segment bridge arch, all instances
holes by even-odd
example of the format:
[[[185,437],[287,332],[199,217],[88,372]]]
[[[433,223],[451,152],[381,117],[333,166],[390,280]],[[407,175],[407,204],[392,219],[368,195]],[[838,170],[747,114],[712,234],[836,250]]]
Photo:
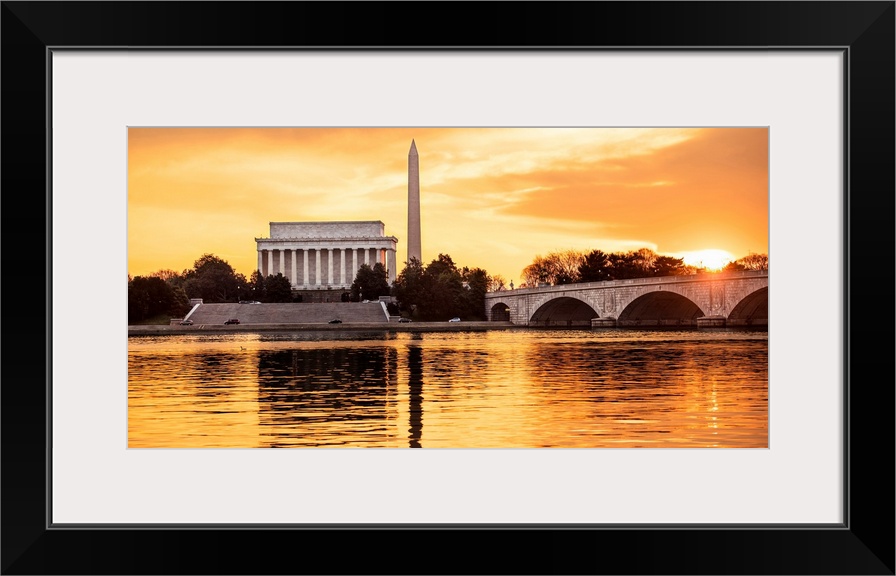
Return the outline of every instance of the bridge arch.
[[[768,286],[757,290],[747,295],[738,302],[732,309],[725,323],[729,326],[768,326]]]
[[[568,296],[562,296],[549,300],[536,309],[529,321],[529,325],[539,326],[566,327],[590,327],[592,319],[600,316],[589,304],[579,299]]]
[[[511,317],[510,313],[511,311],[510,307],[505,302],[498,302],[491,306],[489,310],[489,321],[510,321]]]
[[[705,315],[698,305],[688,298],[670,291],[656,291],[638,296],[625,307],[617,319],[617,325],[621,327],[640,326],[697,326],[697,319]]]

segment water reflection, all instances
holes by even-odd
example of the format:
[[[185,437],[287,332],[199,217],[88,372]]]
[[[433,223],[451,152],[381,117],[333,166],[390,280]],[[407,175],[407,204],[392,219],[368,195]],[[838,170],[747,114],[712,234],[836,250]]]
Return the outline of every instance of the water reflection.
[[[315,447],[466,448],[489,447],[768,447],[768,344],[766,331],[641,330],[575,331],[534,330],[515,332],[365,334],[353,339],[350,333],[155,337],[129,338],[128,413],[128,446],[133,447]]]
[[[418,346],[408,346],[408,356],[409,416],[409,448],[421,448],[423,421],[423,373],[422,348]]]
[[[354,442],[364,438],[378,443],[391,434],[385,423],[395,416],[396,406],[394,401],[396,382],[396,350],[391,348],[313,348],[261,352],[258,357],[258,387],[259,421],[265,445],[270,447],[291,445],[298,441],[310,446],[344,445],[349,437],[345,432],[350,431]]]

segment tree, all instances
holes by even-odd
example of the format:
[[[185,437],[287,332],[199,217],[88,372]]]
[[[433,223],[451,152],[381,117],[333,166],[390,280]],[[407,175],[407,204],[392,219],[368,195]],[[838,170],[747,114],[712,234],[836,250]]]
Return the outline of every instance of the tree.
[[[488,277],[487,292],[494,292],[506,289],[507,283],[505,279],[502,275],[496,274]]]
[[[631,260],[634,266],[639,269],[637,277],[649,277],[653,275],[655,262],[659,255],[647,248],[642,248],[631,252]]]
[[[170,283],[170,282],[178,280],[182,280],[181,274],[171,269],[161,269],[151,274],[150,273],[150,277],[156,277],[166,281]]]
[[[526,284],[530,286],[538,286],[542,284],[552,284],[554,279],[554,270],[550,261],[546,258],[537,254],[532,263],[524,268],[520,274]]]
[[[522,270],[521,276],[526,284],[534,286],[544,283],[554,285],[574,283],[580,281],[579,269],[585,257],[581,252],[575,250],[553,251],[544,257],[537,255],[531,264]]]
[[[548,255],[555,262],[554,266],[555,270],[555,284],[567,284],[580,282],[579,269],[584,260],[584,256],[580,251],[572,250],[564,250],[566,251],[554,252]]]
[[[463,280],[459,271],[450,256],[442,253],[424,269],[424,288],[421,298],[419,314],[425,319],[432,320],[444,320],[462,314],[465,306],[462,300]]]
[[[768,255],[764,254],[751,253],[746,256],[736,261],[738,263],[744,266],[744,270],[768,270],[769,260]]]
[[[478,268],[469,269],[465,267],[462,271],[463,285],[465,289],[462,295],[462,299],[464,306],[464,310],[461,316],[471,319],[486,320],[484,309],[485,309],[485,295],[491,280],[486,271],[482,269]]]
[[[424,281],[424,269],[420,261],[415,258],[411,258],[405,265],[404,269],[399,274],[393,284],[392,290],[392,294],[398,301],[400,310],[407,313],[412,314],[423,299]]]
[[[147,319],[166,314],[170,316],[182,316],[189,308],[189,303],[182,290],[177,290],[164,280],[158,277],[146,277],[136,276],[128,284],[128,324],[137,323]]]
[[[262,302],[275,303],[285,303],[292,302],[291,285],[290,281],[284,277],[282,273],[278,273],[276,276],[272,275],[268,275],[265,279],[264,285],[265,289],[265,300]]]
[[[398,302],[400,311],[410,314],[420,319],[442,321],[456,316],[468,318],[484,319],[485,294],[490,281],[487,271],[477,268],[467,268],[459,269],[449,255],[441,254],[424,268],[416,258],[410,260],[394,282],[392,292]]]
[[[385,267],[382,263],[378,262],[371,267],[367,264],[362,264],[357,273],[352,285],[351,290],[352,300],[356,302],[363,300],[374,300],[382,296],[390,295],[391,289],[388,282],[388,275]]]
[[[635,278],[639,277],[640,267],[636,264],[634,254],[631,252],[626,253],[620,252],[616,252],[608,254],[609,270],[610,279],[614,280]]]
[[[267,302],[266,279],[259,270],[254,270],[250,277],[248,284],[248,300],[263,302]]]
[[[194,264],[193,269],[185,272],[184,289],[190,298],[202,298],[205,302],[216,303],[239,301],[239,285],[247,283],[242,275],[237,275],[229,263],[212,254],[204,254]]]
[[[656,277],[682,275],[687,273],[687,271],[682,258],[675,258],[668,256],[657,256],[653,263],[653,276],[658,276]]]
[[[578,269],[579,277],[581,282],[588,282],[605,281],[610,279],[610,275],[609,271],[610,263],[607,254],[600,250],[593,250],[585,255]]]

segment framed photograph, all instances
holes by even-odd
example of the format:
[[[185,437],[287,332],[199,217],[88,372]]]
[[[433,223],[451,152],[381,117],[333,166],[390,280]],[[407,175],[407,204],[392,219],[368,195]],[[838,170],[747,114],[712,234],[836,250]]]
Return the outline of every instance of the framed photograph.
[[[892,339],[878,336],[893,316],[894,2],[430,3],[441,22],[470,31],[473,43],[454,45],[443,33],[404,26],[407,4],[3,2],[3,180],[9,201],[5,224],[16,240],[6,243],[7,278],[29,278],[36,270],[45,299],[7,300],[2,571],[5,573],[894,573]],[[211,143],[253,131],[248,139],[259,149],[275,140],[280,154],[295,154],[292,142],[268,135],[286,128],[319,131],[316,150],[351,150],[362,179],[362,152],[381,146],[374,133],[395,133],[403,140],[415,130],[442,139],[442,159],[483,156],[468,143],[450,149],[448,132],[479,130],[501,159],[535,163],[537,140],[511,139],[500,133],[524,128],[540,135],[542,144],[565,158],[571,153],[559,144],[546,145],[546,130],[609,130],[627,137],[601,145],[634,148],[703,131],[704,146],[695,152],[726,157],[736,181],[767,179],[767,254],[764,306],[746,297],[734,313],[708,287],[699,320],[705,324],[724,317],[768,323],[765,407],[759,436],[729,435],[713,449],[700,434],[679,448],[645,436],[637,447],[579,446],[561,421],[548,421],[540,438],[521,445],[459,442],[456,429],[442,444],[410,450],[426,421],[414,422],[412,405],[401,447],[307,449],[323,439],[278,428],[275,441],[250,450],[238,440],[238,427],[217,428],[218,445],[166,441],[164,429],[135,425],[141,411],[127,376],[133,372],[123,328],[130,314],[122,283],[138,238],[142,254],[167,244],[189,244],[192,237],[235,225],[210,212],[187,221],[170,207],[225,202],[235,172],[192,173],[190,184],[143,185],[164,163],[170,174],[195,163],[195,149],[238,161]],[[382,222],[335,222],[341,236],[376,235],[376,248],[349,255],[345,246],[295,244],[306,232],[300,223],[270,218],[270,230],[252,231],[259,254],[247,266],[267,273],[278,271],[310,300],[320,295],[321,277],[351,297],[350,264],[397,261]],[[639,315],[596,295],[587,311],[564,300],[531,311],[511,298],[497,300],[489,308],[499,322],[661,322],[646,303]],[[701,225],[718,231],[746,218],[746,191],[720,190],[688,200]],[[755,149],[725,145],[749,132],[765,142],[763,173],[736,168]],[[259,184],[239,184],[260,208],[269,165],[240,153]],[[720,390],[720,414],[747,412],[749,393]],[[288,353],[267,348],[257,369],[273,374],[289,367]],[[537,210],[570,205],[574,193],[545,192]],[[498,553],[492,538],[508,538],[525,553],[516,558]],[[411,203],[412,158],[422,140],[406,142],[408,205]],[[137,160],[167,145],[164,156],[149,170],[137,170]],[[435,191],[445,202],[442,214],[468,199],[448,193],[451,184]],[[147,379],[140,399],[169,400],[152,386],[168,377]],[[636,168],[648,178],[651,166],[614,159],[620,182],[625,168]],[[518,244],[534,243],[545,220],[534,220]],[[353,553],[335,557],[323,552],[334,540]],[[541,288],[537,277],[526,278],[533,295],[563,286]],[[650,179],[658,191],[675,186],[671,180]],[[22,224],[36,218],[45,225],[39,234]],[[416,249],[410,210],[408,255]],[[375,160],[404,169],[404,158]],[[693,157],[669,157],[668,164],[694,162]],[[493,431],[488,422],[478,424],[482,439]],[[160,220],[149,216],[167,196]],[[329,215],[350,201],[322,208]],[[471,163],[463,175],[474,186]],[[165,355],[152,345],[146,357]]]

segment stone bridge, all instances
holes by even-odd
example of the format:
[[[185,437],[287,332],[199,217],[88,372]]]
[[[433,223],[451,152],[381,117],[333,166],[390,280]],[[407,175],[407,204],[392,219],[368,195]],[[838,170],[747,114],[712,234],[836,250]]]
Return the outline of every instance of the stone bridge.
[[[491,292],[486,294],[485,311],[490,321],[510,321],[514,324],[532,326],[581,327],[692,326],[702,327],[721,326],[768,326],[768,270],[717,273],[583,283]]]

